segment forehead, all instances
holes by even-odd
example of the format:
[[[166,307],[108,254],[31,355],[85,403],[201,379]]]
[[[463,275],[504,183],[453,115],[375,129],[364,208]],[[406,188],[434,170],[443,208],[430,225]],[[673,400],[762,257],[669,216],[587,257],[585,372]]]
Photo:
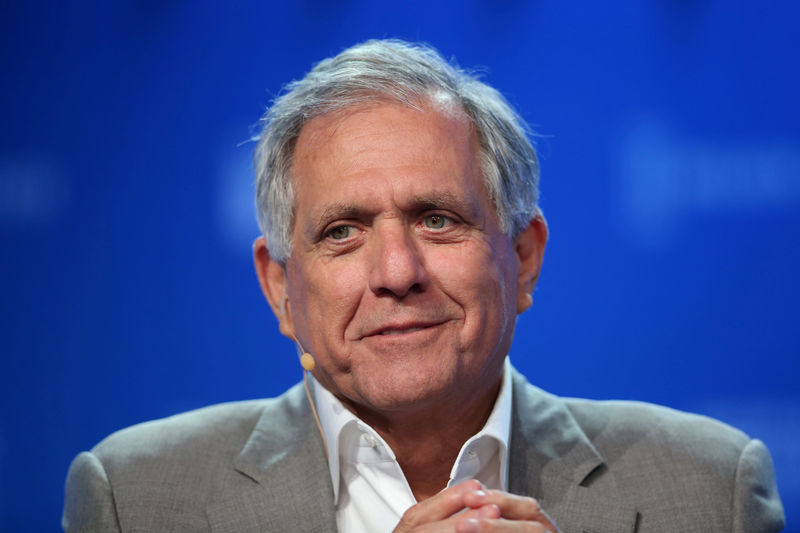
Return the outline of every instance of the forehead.
[[[297,141],[295,149],[292,177],[296,195],[296,213],[301,214],[320,203],[344,201],[377,202],[436,194],[466,198],[486,195],[480,168],[480,143],[468,117],[458,109],[428,106],[413,108],[401,104],[381,103],[342,110],[315,117],[305,125]]]

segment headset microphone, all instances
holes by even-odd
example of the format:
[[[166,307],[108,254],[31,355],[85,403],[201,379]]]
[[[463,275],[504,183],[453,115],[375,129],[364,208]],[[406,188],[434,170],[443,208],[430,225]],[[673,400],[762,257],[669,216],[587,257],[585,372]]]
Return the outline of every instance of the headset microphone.
[[[303,369],[310,372],[315,368],[315,361],[313,357],[310,353],[304,351],[300,357],[300,363]]]
[[[295,342],[298,349],[298,354],[300,354],[300,358],[299,360],[301,365],[304,370],[309,372],[315,369],[316,363],[314,358],[310,353],[306,351],[298,339],[295,336],[293,339]]]

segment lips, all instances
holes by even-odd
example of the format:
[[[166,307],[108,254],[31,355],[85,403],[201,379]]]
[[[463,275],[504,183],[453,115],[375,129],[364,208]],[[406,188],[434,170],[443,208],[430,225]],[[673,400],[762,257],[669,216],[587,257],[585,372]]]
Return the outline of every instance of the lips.
[[[379,332],[380,335],[396,335],[410,333],[422,330],[425,327],[410,327],[412,328],[398,329],[386,329]]]
[[[419,322],[419,321],[389,324],[385,324],[367,329],[367,333],[362,337],[385,336],[394,336],[410,334],[440,325],[447,321],[441,320],[431,321]]]

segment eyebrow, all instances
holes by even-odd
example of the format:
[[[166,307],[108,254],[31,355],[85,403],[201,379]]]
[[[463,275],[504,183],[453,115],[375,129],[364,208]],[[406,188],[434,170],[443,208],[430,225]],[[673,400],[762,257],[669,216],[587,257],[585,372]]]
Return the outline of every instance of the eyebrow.
[[[417,212],[440,209],[445,209],[453,211],[467,217],[472,217],[475,211],[475,207],[473,203],[464,201],[465,200],[449,192],[439,192],[428,195],[413,197],[409,205],[410,211]]]
[[[313,229],[323,228],[333,220],[344,219],[357,219],[362,218],[366,215],[369,214],[367,210],[354,204],[336,203],[327,206],[318,217]]]

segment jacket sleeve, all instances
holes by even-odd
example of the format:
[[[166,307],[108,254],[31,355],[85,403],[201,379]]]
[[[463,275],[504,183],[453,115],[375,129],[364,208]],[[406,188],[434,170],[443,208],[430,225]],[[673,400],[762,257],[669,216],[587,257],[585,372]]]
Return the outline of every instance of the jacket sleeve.
[[[768,533],[782,531],[785,525],[785,517],[775,481],[773,466],[768,450],[760,440],[751,440],[744,448],[740,456],[737,470],[733,498],[733,514],[731,531],[738,533]]]
[[[66,480],[64,509],[62,519],[62,527],[66,533],[113,532],[121,531],[117,516],[113,493],[106,473],[99,459],[90,452],[83,452],[73,460]]]

